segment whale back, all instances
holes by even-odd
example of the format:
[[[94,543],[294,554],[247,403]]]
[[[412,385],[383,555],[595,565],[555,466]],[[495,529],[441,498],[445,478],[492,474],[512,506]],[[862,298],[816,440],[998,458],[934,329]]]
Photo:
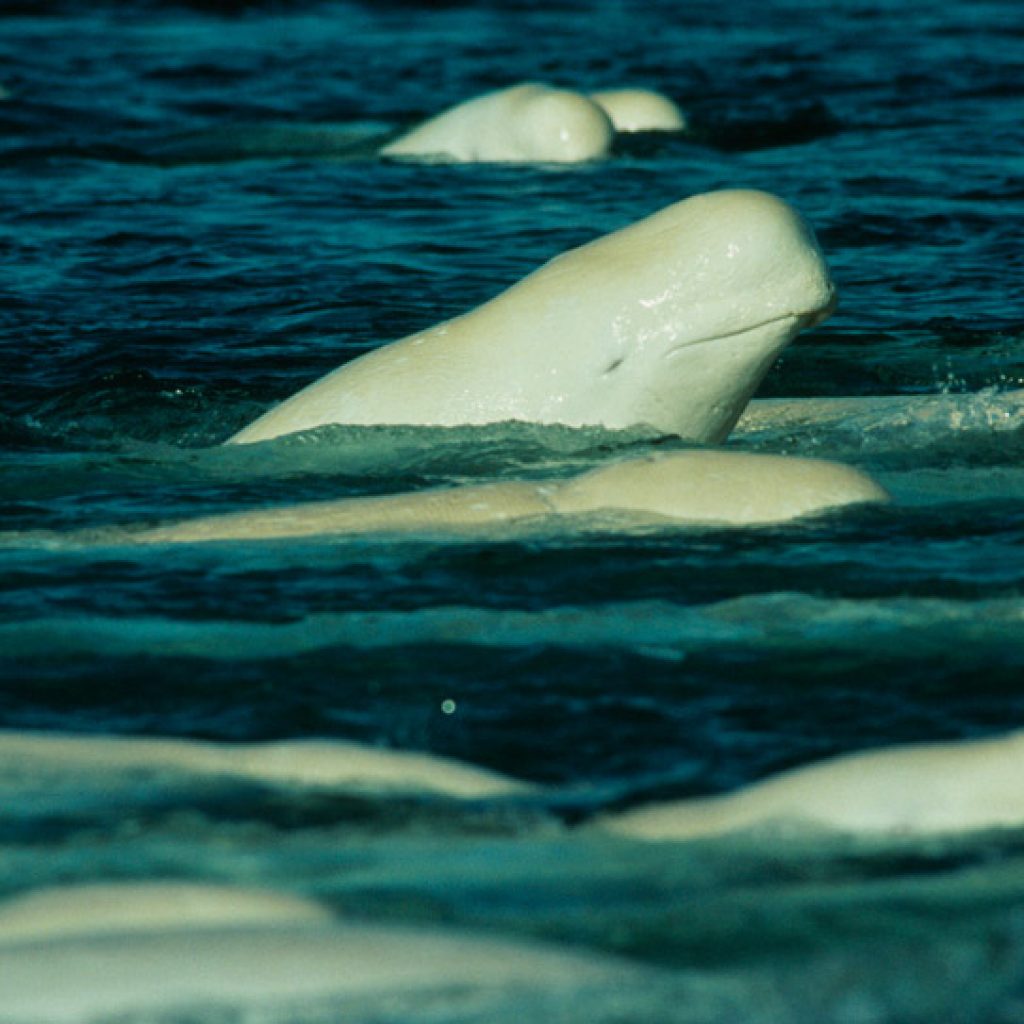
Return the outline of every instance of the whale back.
[[[616,131],[625,133],[654,131],[671,132],[685,131],[687,124],[685,116],[675,102],[662,94],[652,90],[637,88],[623,88],[589,93],[590,98],[607,113]]]
[[[600,106],[581,94],[536,83],[525,83],[468,100],[430,119],[382,148],[381,154],[388,157],[419,158],[443,162],[538,162],[573,163],[599,158],[608,152],[614,133],[609,117]]]
[[[237,889],[233,887],[170,880],[139,883],[93,883],[36,890],[0,903],[0,956],[5,945],[91,933],[139,932],[170,927],[211,928],[228,925],[262,925],[329,922],[333,917],[325,907],[298,897],[272,891]]]
[[[991,739],[942,743],[912,744],[851,754],[785,771],[735,792],[721,796],[651,805],[601,819],[601,828],[648,840],[681,840],[767,826],[799,827],[865,834],[947,834],[992,828],[1024,826],[1024,789],[1019,783],[1024,765],[1024,730]]]
[[[778,522],[853,504],[888,501],[887,493],[873,481],[852,468],[828,461],[699,449],[625,459],[566,480],[516,481],[457,486],[390,495],[318,502],[205,517],[132,534],[132,543],[171,543],[384,532],[469,530],[530,521],[550,524],[549,516],[626,513],[641,520],[654,519],[696,524],[743,525]],[[331,778],[332,758],[307,747],[304,755],[291,748],[275,758],[260,749],[257,762],[264,774],[274,767],[308,776],[325,772]],[[424,777],[443,774],[436,760],[422,770]],[[237,764],[223,764],[223,755],[213,766],[222,771],[238,770]],[[466,785],[489,786],[492,780],[473,778]],[[196,757],[211,758],[209,750],[194,747]],[[373,764],[378,778],[387,765]],[[447,785],[455,785],[448,768]]]
[[[599,509],[618,510],[682,521],[742,525],[777,522],[854,504],[886,502],[889,495],[873,480],[849,466],[822,460],[735,452],[698,450],[659,454],[624,460],[589,472],[564,483],[549,499],[559,512],[578,513]]]

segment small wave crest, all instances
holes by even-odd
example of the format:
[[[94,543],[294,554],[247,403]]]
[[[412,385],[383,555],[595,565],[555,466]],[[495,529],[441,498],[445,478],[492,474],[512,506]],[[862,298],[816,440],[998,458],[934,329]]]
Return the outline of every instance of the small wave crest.
[[[757,448],[833,458],[871,459],[871,465],[894,469],[962,465],[1018,465],[1024,455],[1024,390],[1003,391],[993,388],[973,394],[949,394],[844,398],[771,399],[752,403],[737,428],[736,439]]]

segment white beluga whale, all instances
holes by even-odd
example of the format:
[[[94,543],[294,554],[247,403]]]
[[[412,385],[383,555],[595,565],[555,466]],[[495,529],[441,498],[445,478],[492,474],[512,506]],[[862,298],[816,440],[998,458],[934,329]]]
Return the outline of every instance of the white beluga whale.
[[[381,147],[380,156],[441,162],[578,163],[607,155],[614,136],[614,128],[604,108],[582,94],[537,83],[524,83],[475,97],[444,111]]]
[[[689,799],[647,806],[601,819],[597,824],[620,834],[653,841],[691,839],[765,827],[896,836],[947,834],[1024,825],[1024,730],[989,739],[902,745],[846,755],[785,771],[732,793],[701,799]]]
[[[609,117],[616,131],[622,133],[645,132],[681,132],[687,129],[687,121],[683,112],[675,102],[668,97],[653,90],[638,88],[619,88],[588,93],[589,98],[599,105]]]
[[[658,973],[611,956],[542,942],[427,925],[414,926],[342,920],[315,902],[268,891],[160,883],[69,887],[32,892],[0,906],[0,1018],[7,1024],[81,1024],[118,1019],[267,1019],[367,1019],[403,1015],[425,999],[445,999],[445,1006],[478,1008],[482,1000],[506,1006],[528,993],[567,1000],[632,990],[639,999]],[[206,902],[207,910],[197,916],[196,905]]]
[[[842,464],[813,459],[713,450],[687,450],[623,459],[568,478],[461,485],[391,495],[302,503],[276,508],[203,517],[126,535],[127,543],[175,543],[391,532],[456,531],[460,533],[480,527],[533,523],[542,528],[569,516],[574,526],[582,516],[617,513],[616,529],[671,524],[750,526],[777,523],[853,505],[888,502],[888,493],[863,473]]]
[[[214,928],[229,925],[242,926],[331,922],[333,917],[326,907],[283,893],[183,881],[170,880],[139,883],[93,883],[62,886],[33,891],[0,903],[0,951],[8,944],[92,934],[139,932],[170,928]]]
[[[624,428],[642,425],[698,442],[719,443],[726,437],[777,356],[800,330],[818,323],[831,311],[835,296],[825,262],[810,228],[790,206],[773,196],[758,191],[728,190],[686,199],[629,226],[555,258],[517,284],[471,312],[358,357],[295,394],[229,439],[235,443],[254,442],[327,424],[463,425],[513,421]]]
[[[650,89],[623,88],[587,93],[536,82],[525,82],[469,98],[404,131],[383,120],[366,119],[336,123],[271,122],[267,123],[228,123],[209,128],[173,134],[150,143],[147,154],[158,163],[182,163],[292,156],[328,156],[336,160],[396,159],[414,163],[472,163],[575,164],[609,157],[616,134],[653,131],[678,132],[686,130],[686,117],[671,99]],[[0,84],[0,102],[6,98]]]
[[[199,740],[161,737],[97,736],[64,733],[0,731],[0,781],[27,769],[54,779],[92,774],[110,778],[141,773],[152,775],[197,775],[308,789],[384,792],[407,791],[474,799],[526,792],[530,787],[491,771],[433,755],[385,749],[336,740],[304,740],[225,744]]]

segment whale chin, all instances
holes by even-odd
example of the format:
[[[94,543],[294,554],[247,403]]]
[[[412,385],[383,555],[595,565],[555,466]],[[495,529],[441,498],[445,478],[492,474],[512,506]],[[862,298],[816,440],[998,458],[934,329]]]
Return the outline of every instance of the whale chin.
[[[775,361],[806,323],[805,315],[791,315],[778,318],[722,335],[682,343],[666,350],[659,372],[686,380],[686,401],[670,406],[663,402],[649,409],[644,421],[647,426],[666,433],[715,445],[723,443],[739,420],[760,383]],[[721,375],[724,371],[731,375],[732,389],[727,391],[721,387]]]

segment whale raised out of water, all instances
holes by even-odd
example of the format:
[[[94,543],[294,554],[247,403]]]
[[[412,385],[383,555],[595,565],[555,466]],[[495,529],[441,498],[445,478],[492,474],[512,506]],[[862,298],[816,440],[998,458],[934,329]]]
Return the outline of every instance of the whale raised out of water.
[[[727,436],[774,360],[799,331],[826,318],[836,298],[822,254],[809,227],[787,203],[760,191],[728,190],[693,197],[556,258],[493,299],[470,312],[356,358],[287,399],[230,438],[231,443],[249,443],[327,424],[392,424],[459,425],[510,421],[625,428],[641,425],[698,442],[719,443]]]
[[[254,442],[327,424],[463,425],[515,420],[619,428],[646,426],[700,442],[720,442],[729,433],[776,356],[800,329],[826,317],[834,301],[834,289],[812,232],[789,206],[767,193],[725,190],[695,197],[553,260],[514,287],[470,313],[354,360],[280,404],[230,439],[231,444]],[[152,529],[106,530],[101,538],[138,544],[468,528],[534,522],[550,527],[552,518],[619,514],[616,528],[664,523],[747,525],[774,523],[853,505],[888,501],[886,491],[855,469],[819,460],[710,450],[668,452],[616,461],[568,479],[496,482],[366,498],[353,498],[206,517]]]

